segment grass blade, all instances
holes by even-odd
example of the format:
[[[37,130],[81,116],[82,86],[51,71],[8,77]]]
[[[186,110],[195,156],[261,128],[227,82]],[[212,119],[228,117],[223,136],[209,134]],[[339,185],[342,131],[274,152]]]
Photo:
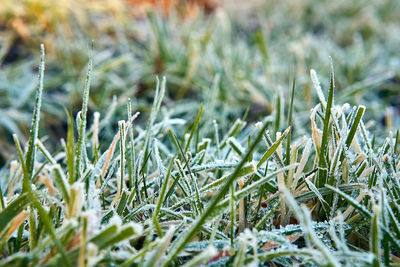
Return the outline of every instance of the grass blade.
[[[257,169],[261,167],[263,163],[265,163],[273,154],[278,148],[281,143],[288,134],[291,128],[289,126],[280,137],[279,139],[274,142],[271,146],[264,154],[260,160],[257,165]]]
[[[42,101],[43,85],[44,78],[45,60],[45,52],[43,43],[40,47],[41,53],[41,61],[39,71],[39,84],[36,90],[36,94],[35,105],[30,132],[30,134],[25,164],[26,168],[24,174],[22,186],[22,191],[26,192],[31,185],[30,185],[32,177],[34,171],[34,167],[36,158],[36,141],[38,137],[39,125],[41,105]]]
[[[325,111],[324,123],[323,128],[322,137],[319,156],[319,165],[320,169],[318,175],[318,179],[316,185],[319,188],[326,184],[327,178],[327,170],[328,164],[326,158],[326,151],[328,146],[329,126],[330,119],[331,115],[331,110],[333,105],[334,91],[334,75],[332,63],[332,58],[331,61],[331,72],[329,92],[328,100]]]
[[[86,78],[84,90],[83,95],[83,99],[81,111],[78,115],[80,116],[80,121],[81,121],[80,125],[76,125],[79,127],[78,134],[78,140],[76,145],[75,156],[74,175],[73,181],[70,180],[70,184],[75,181],[77,181],[81,173],[81,165],[83,154],[83,150],[85,149],[85,145],[87,118],[87,114],[89,98],[89,94],[90,90],[92,74],[93,62],[93,47],[94,43],[92,41],[91,48],[89,54],[89,60]]]

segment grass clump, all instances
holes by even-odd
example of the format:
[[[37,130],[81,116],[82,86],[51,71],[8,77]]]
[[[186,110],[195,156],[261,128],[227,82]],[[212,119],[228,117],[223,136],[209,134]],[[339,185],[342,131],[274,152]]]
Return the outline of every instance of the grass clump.
[[[89,121],[95,111],[108,111],[101,116],[113,118],[116,125],[104,124],[107,130],[102,132],[102,145],[111,142],[117,122],[126,112],[125,104],[130,97],[136,110],[142,112],[139,122],[144,122],[151,106],[156,75],[168,77],[169,89],[166,93],[164,104],[179,103],[170,112],[189,119],[185,114],[196,114],[200,103],[216,103],[204,111],[203,118],[212,127],[204,127],[201,135],[214,131],[212,121],[217,119],[219,130],[227,131],[235,120],[240,117],[249,104],[253,104],[248,113],[248,121],[262,120],[264,115],[274,114],[281,119],[275,119],[275,131],[283,131],[285,127],[284,111],[288,108],[290,93],[287,89],[296,74],[295,109],[298,115],[293,123],[299,130],[309,126],[308,112],[316,103],[317,95],[310,85],[309,70],[314,67],[322,77],[329,77],[329,65],[325,63],[329,54],[335,62],[336,85],[335,96],[339,103],[365,103],[370,108],[364,121],[377,120],[375,131],[382,130],[383,136],[400,124],[396,116],[400,101],[396,93],[399,83],[398,32],[400,5],[396,0],[371,1],[367,4],[360,0],[329,3],[315,0],[283,1],[267,3],[255,0],[232,4],[227,0],[209,14],[200,12],[195,17],[183,17],[173,10],[166,16],[155,7],[149,14],[142,13],[139,17],[132,13],[141,10],[140,6],[128,4],[155,1],[93,0],[89,3],[72,0],[55,1],[29,0],[3,0],[0,11],[0,111],[3,115],[0,119],[0,165],[4,165],[15,153],[11,135],[16,132],[23,144],[28,140],[35,87],[31,81],[36,75],[36,58],[40,57],[38,43],[45,42],[47,52],[46,61],[48,68],[44,82],[44,90],[41,131],[49,136],[48,148],[56,149],[58,140],[63,137],[67,127],[63,106],[70,107],[74,118],[81,108],[82,88],[85,82],[86,64],[85,47],[90,39],[96,40],[93,62],[93,76],[88,109]],[[163,1],[179,5],[185,1]],[[115,95],[115,102],[109,103]]]
[[[342,265],[389,265],[398,261],[400,250],[400,212],[398,200],[400,194],[398,136],[391,133],[382,142],[372,137],[363,119],[366,107],[337,104],[334,99],[335,81],[332,63],[329,91],[326,98],[315,71],[311,70],[311,79],[321,101],[309,113],[310,127],[301,130],[297,129],[296,85],[293,81],[290,105],[278,116],[266,116],[262,122],[246,124],[245,119],[237,119],[227,131],[220,131],[218,121],[210,122],[212,114],[206,113],[210,103],[200,106],[196,118],[183,120],[163,104],[167,83],[165,78],[157,82],[153,105],[144,130],[135,120],[140,114],[134,114],[131,102],[127,103],[127,117],[116,124],[107,118],[100,121],[100,114],[95,112],[92,124],[87,111],[92,72],[92,52],[90,54],[81,110],[74,120],[69,114],[67,140],[54,153],[46,147],[38,129],[42,97],[44,70],[44,49],[42,45],[42,57],[30,136],[26,147],[20,145],[18,135],[13,135],[19,158],[1,171],[0,198],[0,235],[1,265],[27,265],[104,266],[117,264],[124,266],[199,266],[241,266],[245,264],[260,265],[273,262],[280,265],[304,264],[337,266]],[[114,139],[101,148],[101,134],[106,124],[112,124]],[[284,132],[275,126],[285,124],[282,117],[288,117]],[[213,123],[215,130],[214,134],[208,129]]]

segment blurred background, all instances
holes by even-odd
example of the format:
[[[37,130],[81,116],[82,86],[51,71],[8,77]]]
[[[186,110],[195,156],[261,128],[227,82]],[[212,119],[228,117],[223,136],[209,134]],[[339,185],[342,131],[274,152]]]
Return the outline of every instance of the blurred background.
[[[11,134],[16,132],[22,141],[26,141],[31,121],[40,55],[39,45],[44,42],[46,50],[46,70],[40,134],[49,146],[57,147],[66,134],[68,110],[75,115],[81,106],[81,95],[86,73],[90,42],[94,40],[94,68],[89,106],[89,126],[92,119],[90,115],[98,111],[103,119],[102,142],[109,142],[116,130],[117,120],[126,118],[126,105],[128,98],[132,99],[134,110],[142,112],[138,125],[146,121],[153,99],[157,76],[167,78],[167,94],[164,104],[169,116],[190,120],[197,114],[200,104],[205,103],[206,107],[203,119],[206,123],[217,120],[223,132],[250,107],[248,121],[256,121],[277,113],[285,116],[293,78],[296,78],[295,103],[295,134],[300,135],[309,130],[309,111],[318,102],[309,76],[310,68],[316,69],[325,92],[329,84],[329,55],[333,58],[336,85],[335,102],[367,105],[366,117],[369,129],[377,135],[395,130],[399,125],[400,91],[400,0],[353,1],[287,0],[276,1],[240,0],[221,1],[215,0],[34,0],[1,0],[0,9],[0,167],[15,154]],[[285,125],[277,125],[277,131]]]

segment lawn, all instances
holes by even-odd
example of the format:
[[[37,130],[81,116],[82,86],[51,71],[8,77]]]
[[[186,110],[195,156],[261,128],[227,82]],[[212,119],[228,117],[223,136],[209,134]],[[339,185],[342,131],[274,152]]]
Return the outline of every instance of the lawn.
[[[400,2],[395,0],[365,1],[319,1],[315,0],[283,1],[177,1],[101,0],[81,1],[3,0],[0,10],[0,232],[0,266],[298,266],[397,266],[400,262],[400,53]]]

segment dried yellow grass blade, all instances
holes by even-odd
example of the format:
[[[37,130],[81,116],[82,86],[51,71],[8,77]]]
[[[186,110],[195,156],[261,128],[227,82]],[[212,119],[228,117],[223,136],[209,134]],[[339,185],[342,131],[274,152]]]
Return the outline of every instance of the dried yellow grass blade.
[[[108,150],[107,156],[103,166],[102,168],[102,172],[101,177],[104,177],[108,167],[111,159],[114,153],[116,144],[118,141],[120,137],[120,135],[118,131],[117,133],[114,137],[112,142]],[[100,188],[101,184],[101,179],[98,179],[96,186],[97,189]]]
[[[312,129],[312,137],[317,151],[321,150],[320,149],[322,137],[322,132],[317,126],[315,120],[316,113],[318,108],[319,108],[319,105],[318,105],[312,109],[310,117]]]
[[[26,211],[22,211],[16,216],[12,222],[10,227],[7,233],[7,239],[10,238],[10,237],[15,230],[23,223],[28,216],[29,214],[30,213]]]
[[[99,112],[95,112],[93,116],[94,116],[93,123],[93,135],[92,140],[93,144],[93,148],[94,150],[97,146],[99,141],[98,142],[99,124],[100,114]]]
[[[311,145],[312,145],[311,139],[308,139],[305,147],[303,151],[302,156],[300,161],[300,165],[297,168],[294,177],[294,179],[292,187],[292,192],[293,194],[296,190],[297,185],[300,177],[303,172],[305,166],[307,162],[308,158],[310,154]]]
[[[53,183],[49,175],[47,170],[44,170],[39,177],[38,181],[43,184],[45,185],[45,186],[48,190],[50,195],[54,197],[55,195],[55,188]]]

